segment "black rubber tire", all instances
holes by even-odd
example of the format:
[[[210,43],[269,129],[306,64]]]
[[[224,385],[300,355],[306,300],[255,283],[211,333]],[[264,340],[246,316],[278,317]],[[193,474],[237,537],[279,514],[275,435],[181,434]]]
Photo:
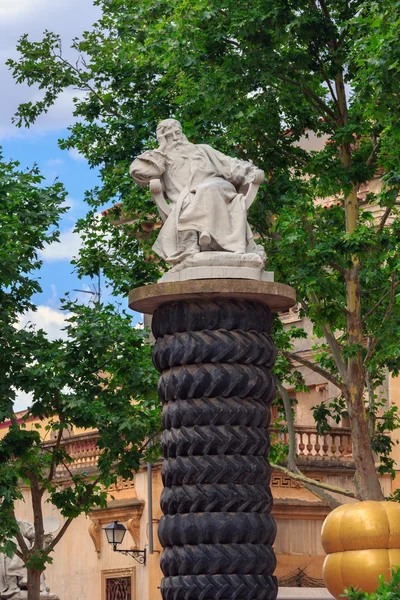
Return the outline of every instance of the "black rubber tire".
[[[161,518],[158,531],[159,540],[163,547],[180,545],[215,544],[265,544],[272,545],[276,535],[276,525],[272,516],[267,513],[229,513],[225,512],[213,513],[207,512],[205,513],[194,513],[171,515],[166,515]]]
[[[218,575],[216,574],[272,575],[276,566],[276,559],[271,546],[260,544],[201,544],[197,545],[174,546],[166,547],[162,553],[160,565],[162,572],[166,576],[198,575],[205,574]]]
[[[224,397],[237,396],[242,398],[249,397],[256,399],[272,400],[275,394],[275,382],[271,371],[265,367],[250,365],[233,365],[226,363],[206,364],[175,367],[165,371],[160,375],[158,385],[158,392],[162,402],[179,399],[223,396]]]
[[[270,412],[267,402],[260,400],[255,400],[252,398],[242,398],[234,397],[224,398],[220,396],[216,398],[204,398],[170,401],[164,404],[163,411],[163,426],[167,429],[185,427],[212,425],[227,425],[238,426],[261,427],[267,429],[270,423]]]
[[[177,429],[164,430],[162,437],[162,446],[165,458],[178,456],[236,454],[258,456],[267,456],[270,444],[267,430],[260,428],[224,425],[218,426],[211,425],[207,426],[184,427]]]
[[[199,456],[181,457],[166,459],[163,462],[161,473],[164,486],[201,483],[204,484],[218,483],[251,484],[261,484],[268,480],[271,470],[270,466],[267,459],[263,457],[256,457],[236,455],[231,456],[225,455],[220,456]]]
[[[153,350],[153,360],[155,367],[159,371],[175,366],[197,363],[219,362],[224,363],[237,363],[263,365],[269,368],[273,366],[276,356],[276,350],[270,335],[262,332],[250,331],[206,330],[204,331],[193,331],[178,333],[158,338]]]
[[[276,577],[272,576],[254,575],[194,575],[188,576],[165,577],[161,580],[161,591],[163,600],[276,600],[278,589]]]
[[[216,300],[203,300],[180,302],[171,302],[163,304],[155,311],[152,321],[152,328],[153,334],[156,339],[163,336],[186,331],[197,331],[221,329],[265,332],[270,333],[272,325],[272,314],[266,306],[260,303],[252,301],[235,299],[220,299]]]
[[[261,513],[270,512],[272,507],[272,496],[271,491],[267,485],[250,485],[246,484],[236,485],[232,483],[224,484],[215,483],[210,485],[198,483],[197,485],[172,486],[162,489],[160,501],[161,509],[165,515],[207,512],[256,512]]]
[[[164,549],[160,565],[167,576],[161,581],[163,600],[275,600],[277,592],[276,579],[271,575],[276,563],[271,546],[275,538],[276,526],[271,514],[272,496],[268,488],[271,472],[266,456],[269,445],[267,430],[270,418],[269,404],[275,394],[275,383],[271,370],[276,354],[270,335],[272,316],[268,308],[256,302],[226,298],[222,300],[192,300],[164,304],[154,313],[153,331],[157,341],[154,350],[154,364],[162,374],[159,379],[159,394],[163,404],[163,445],[166,457],[162,467],[162,476],[165,487],[160,500],[164,514],[159,524],[159,539]]]
[[[230,484],[198,484],[194,485],[173,486],[164,488],[161,494],[160,502],[163,513],[173,515],[177,513],[183,514],[187,513],[216,512],[248,512],[267,513],[271,511],[273,501],[271,491],[267,485],[252,485],[244,484],[240,485]]]

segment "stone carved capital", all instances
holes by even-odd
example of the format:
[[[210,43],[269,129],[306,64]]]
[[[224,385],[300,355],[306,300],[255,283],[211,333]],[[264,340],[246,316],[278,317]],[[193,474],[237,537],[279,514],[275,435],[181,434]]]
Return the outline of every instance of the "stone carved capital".
[[[140,522],[142,510],[138,511],[127,521],[126,526],[129,532],[133,539],[135,547],[140,547]]]
[[[116,520],[124,523],[134,541],[134,546],[140,547],[140,521],[143,511],[144,505],[144,501],[137,498],[133,498],[128,500],[116,500],[109,502],[107,508],[93,509],[88,515],[92,522],[89,528],[89,533],[92,539],[99,557],[101,552],[101,541],[103,533],[102,529],[106,525]]]
[[[91,519],[91,523],[89,526],[88,530],[94,544],[95,548],[98,558],[100,558],[101,554],[102,531],[101,525],[97,519]]]

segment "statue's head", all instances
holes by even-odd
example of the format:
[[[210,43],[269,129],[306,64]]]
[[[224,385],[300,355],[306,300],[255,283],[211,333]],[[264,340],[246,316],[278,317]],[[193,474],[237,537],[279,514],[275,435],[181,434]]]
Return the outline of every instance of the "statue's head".
[[[188,141],[186,137],[183,133],[182,128],[180,122],[173,118],[169,118],[164,120],[159,123],[156,130],[158,142],[162,145],[166,143],[169,144],[176,142]]]

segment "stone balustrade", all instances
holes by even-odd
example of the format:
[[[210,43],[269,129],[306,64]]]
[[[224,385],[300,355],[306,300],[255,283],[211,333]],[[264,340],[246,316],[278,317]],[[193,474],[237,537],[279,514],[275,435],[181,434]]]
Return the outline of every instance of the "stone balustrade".
[[[296,442],[296,451],[299,458],[307,460],[320,459],[334,459],[353,460],[352,451],[351,434],[349,428],[335,427],[325,434],[319,435],[314,427],[304,426],[295,426]],[[84,472],[93,472],[96,468],[100,451],[97,445],[98,435],[96,431],[91,433],[79,434],[63,441],[62,445],[73,461],[57,466],[55,478],[60,479],[67,478],[74,474]],[[276,433],[272,426],[271,431],[272,443],[276,441],[288,443],[288,433]],[[53,445],[55,441],[45,443],[44,447]]]
[[[321,435],[317,433],[316,428],[305,426],[295,426],[296,444],[296,452],[299,458],[308,460],[319,459],[336,459],[353,460],[352,449],[351,434],[349,428],[339,427],[332,427],[330,431]],[[275,435],[276,441],[288,443],[288,433],[280,433]]]
[[[97,441],[99,436],[97,432],[94,431],[89,433],[79,434],[62,440],[62,446],[65,450],[67,454],[72,460],[56,466],[55,479],[64,479],[76,474],[84,472],[93,472],[97,467],[97,463],[100,451],[97,445]],[[53,446],[56,442],[52,441],[43,443],[44,448]]]

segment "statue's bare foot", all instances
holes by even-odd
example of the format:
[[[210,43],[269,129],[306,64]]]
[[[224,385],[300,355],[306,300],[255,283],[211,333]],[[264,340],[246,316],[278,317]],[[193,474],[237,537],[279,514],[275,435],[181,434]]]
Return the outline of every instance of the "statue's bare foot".
[[[26,594],[25,598],[27,598],[27,591],[20,590],[20,588],[16,587],[11,588],[13,589],[9,588],[6,590],[0,591],[2,595],[1,594],[1,599],[8,600],[20,600],[20,598],[24,598],[24,596],[20,594]]]
[[[202,231],[199,236],[199,242],[200,246],[209,246],[211,243],[211,238],[210,234],[206,231]]]

